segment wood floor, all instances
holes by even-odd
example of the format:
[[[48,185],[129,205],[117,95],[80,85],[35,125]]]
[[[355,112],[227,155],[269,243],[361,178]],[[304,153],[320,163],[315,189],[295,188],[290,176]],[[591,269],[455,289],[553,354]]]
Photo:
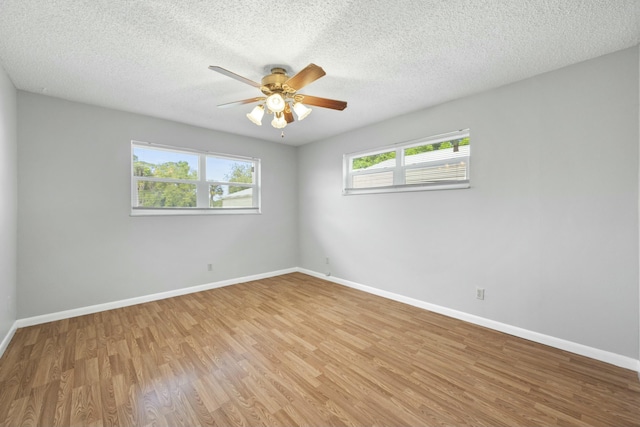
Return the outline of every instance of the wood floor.
[[[133,425],[138,426],[263,426],[485,425],[490,426],[612,425],[617,426],[640,425],[640,385],[636,373],[300,274],[296,273],[20,329],[0,361],[0,425],[85,426]]]

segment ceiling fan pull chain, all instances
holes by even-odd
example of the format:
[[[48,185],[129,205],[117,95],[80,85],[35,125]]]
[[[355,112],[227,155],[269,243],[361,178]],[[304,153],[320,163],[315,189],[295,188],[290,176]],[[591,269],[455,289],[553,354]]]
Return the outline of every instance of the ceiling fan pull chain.
[[[281,138],[284,138],[285,134],[284,135],[284,131],[281,131]]]

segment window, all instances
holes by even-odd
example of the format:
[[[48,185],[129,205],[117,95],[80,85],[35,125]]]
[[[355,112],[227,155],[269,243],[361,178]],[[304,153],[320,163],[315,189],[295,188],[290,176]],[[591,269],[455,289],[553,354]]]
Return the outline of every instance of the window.
[[[468,130],[454,132],[381,148],[376,150],[344,155],[344,185],[343,194],[360,194],[382,192],[409,191],[439,189],[469,188],[470,135]]]
[[[256,159],[223,154],[218,154],[132,141],[132,170],[131,193],[132,215],[199,214],[232,213],[260,213],[260,195],[259,182],[260,160]]]

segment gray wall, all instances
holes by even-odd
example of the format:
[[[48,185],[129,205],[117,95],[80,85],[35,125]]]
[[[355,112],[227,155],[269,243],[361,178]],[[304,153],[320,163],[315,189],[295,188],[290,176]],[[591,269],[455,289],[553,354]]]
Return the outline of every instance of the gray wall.
[[[18,316],[22,318],[103,303],[293,267],[297,265],[297,222],[296,151],[293,147],[212,131],[154,118],[81,104],[18,91],[18,196],[19,204],[18,245]],[[262,158],[262,215],[130,217],[130,143],[132,139],[156,143],[190,147],[224,153]],[[214,263],[214,272],[207,271],[207,263]]]
[[[16,319],[17,253],[17,137],[16,131],[17,117],[16,90],[4,70],[0,66],[0,341],[2,341],[11,328]]]
[[[638,47],[634,47],[493,90],[404,116],[300,148],[298,155],[300,178],[300,267],[324,273],[329,269],[334,276],[387,291],[637,359],[639,355],[638,198],[638,83]],[[342,154],[465,128],[471,128],[471,189],[348,196],[341,196]],[[487,288],[485,301],[475,300],[475,287]]]

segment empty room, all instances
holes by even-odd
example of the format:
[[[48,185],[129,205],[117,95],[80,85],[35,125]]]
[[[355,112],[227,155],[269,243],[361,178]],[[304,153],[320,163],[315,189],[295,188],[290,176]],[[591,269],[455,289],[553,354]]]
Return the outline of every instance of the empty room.
[[[640,4],[637,0],[395,1],[330,0],[321,2],[118,0],[5,0],[0,2],[0,426],[640,426]]]

